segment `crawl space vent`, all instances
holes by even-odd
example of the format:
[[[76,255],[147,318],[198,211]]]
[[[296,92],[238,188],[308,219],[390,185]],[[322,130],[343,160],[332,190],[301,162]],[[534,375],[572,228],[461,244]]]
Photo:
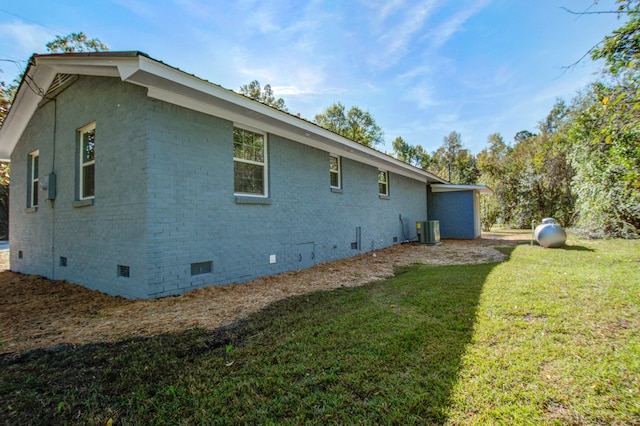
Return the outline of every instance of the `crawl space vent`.
[[[191,263],[191,276],[195,276],[200,275],[207,274],[212,272],[212,261],[209,261],[205,262]]]
[[[129,278],[130,276],[130,267],[128,266],[122,265],[118,265],[118,277],[122,277]]]

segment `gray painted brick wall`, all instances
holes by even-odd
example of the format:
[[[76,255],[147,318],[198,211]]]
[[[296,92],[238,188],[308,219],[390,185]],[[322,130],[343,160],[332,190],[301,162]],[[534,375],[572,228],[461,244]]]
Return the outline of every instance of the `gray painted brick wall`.
[[[389,175],[389,200],[378,197],[377,168],[342,158],[342,193],[331,192],[329,184],[329,153],[274,135],[268,135],[269,204],[238,204],[233,192],[233,122],[147,98],[144,89],[114,79],[82,77],[57,97],[55,167],[52,145],[53,102],[40,108],[12,155],[11,266],[13,270],[67,280],[109,293],[131,298],[175,295],[203,286],[241,282],[381,248],[404,241],[399,215],[408,223],[426,219],[426,184],[393,174]],[[93,206],[73,207],[74,196],[77,129],[96,120],[96,198]],[[41,175],[54,168],[58,179],[56,202],[42,201],[37,213],[25,213],[27,176],[26,163],[28,152],[40,148]],[[212,262],[212,273],[191,276],[191,263]],[[130,266],[131,278],[117,278],[118,264]],[[356,240],[356,227],[361,229],[361,250],[351,248]],[[68,258],[67,267],[58,266],[60,255]],[[16,259],[18,249],[24,251],[24,259]]]
[[[58,95],[55,102],[49,102],[38,109],[12,155],[11,225],[10,230],[11,252],[11,269],[19,272],[37,274],[56,279],[64,279],[112,294],[119,294],[131,297],[147,297],[144,251],[145,247],[146,197],[146,119],[143,106],[147,100],[145,90],[136,86],[121,83],[118,79],[83,77]],[[76,171],[78,135],[77,129],[96,121],[96,194],[94,206],[74,207],[78,175]],[[45,201],[45,191],[41,191],[38,212],[26,213],[27,154],[36,149],[40,150],[40,178],[54,171],[57,178],[56,201]],[[117,264],[131,266],[131,279],[117,279]],[[67,257],[67,267],[60,266],[60,257]],[[55,156],[53,128],[54,116],[56,121]],[[18,250],[23,251],[23,259],[18,259]]]

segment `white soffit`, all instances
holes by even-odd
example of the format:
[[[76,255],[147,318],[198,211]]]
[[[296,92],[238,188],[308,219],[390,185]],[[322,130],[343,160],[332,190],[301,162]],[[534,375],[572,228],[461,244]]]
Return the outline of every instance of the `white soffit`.
[[[433,192],[448,192],[471,191],[477,191],[482,194],[492,194],[493,191],[484,185],[467,185],[445,184],[434,184],[436,183],[430,185]]]
[[[425,171],[407,164],[388,155],[357,143],[288,113],[283,112],[211,83],[138,53],[130,52],[104,52],[104,54],[82,55],[48,55],[34,56],[12,107],[20,113],[9,114],[0,132],[0,158],[8,159],[20,136],[24,130],[42,98],[36,91],[46,92],[57,73],[111,77],[117,77],[124,81],[147,88],[149,97],[254,127],[285,138],[407,177],[428,183],[445,181]]]

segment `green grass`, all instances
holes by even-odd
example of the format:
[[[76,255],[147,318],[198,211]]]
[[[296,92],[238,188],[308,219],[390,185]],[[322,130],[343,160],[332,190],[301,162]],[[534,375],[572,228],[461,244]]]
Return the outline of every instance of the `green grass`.
[[[360,287],[306,295],[282,301],[224,330],[191,330],[181,334],[107,344],[39,350],[0,360],[0,422],[12,424],[72,423],[77,424],[143,424],[465,424],[629,424],[640,423],[640,241],[572,241],[573,246],[554,250],[525,245],[506,250],[511,259],[499,264],[456,266],[420,266],[401,269],[394,278]]]

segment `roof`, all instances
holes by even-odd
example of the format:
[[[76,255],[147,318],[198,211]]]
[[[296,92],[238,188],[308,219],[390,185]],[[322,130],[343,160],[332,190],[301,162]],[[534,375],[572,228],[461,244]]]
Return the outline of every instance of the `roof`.
[[[492,190],[484,185],[472,185],[450,184],[445,184],[435,183],[431,185],[432,192],[450,192],[469,191],[473,191],[477,190],[482,194],[492,194],[493,192]]]
[[[110,77],[116,77],[126,82],[147,88],[149,97],[254,127],[307,145],[427,183],[446,183],[446,181],[430,173],[396,159],[387,154],[365,146],[299,117],[279,110],[170,66],[152,58],[145,53],[134,51],[110,52],[92,52],[32,55],[11,108],[0,131],[0,159],[7,161],[34,113],[58,74],[84,75]]]

